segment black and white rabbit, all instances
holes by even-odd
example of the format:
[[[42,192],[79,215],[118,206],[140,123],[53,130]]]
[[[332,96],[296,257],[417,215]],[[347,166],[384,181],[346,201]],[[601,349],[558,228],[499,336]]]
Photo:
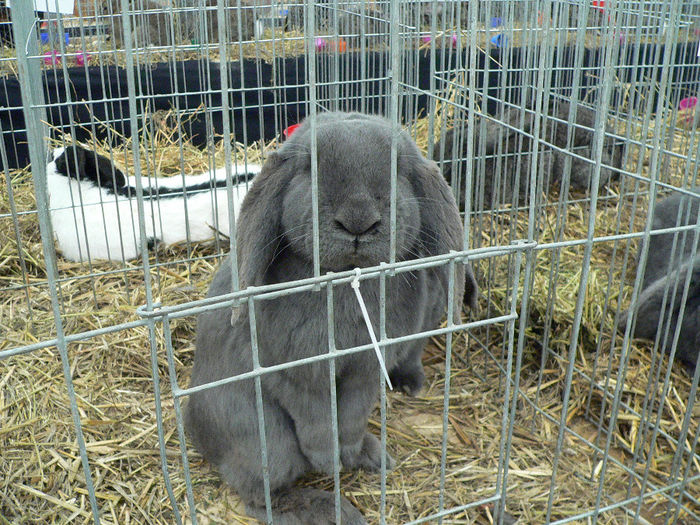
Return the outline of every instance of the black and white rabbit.
[[[120,261],[139,257],[141,249],[135,182],[135,177],[127,177],[107,158],[79,146],[54,149],[53,159],[46,167],[51,221],[58,248],[64,257],[75,262],[100,259]],[[149,248],[159,243],[168,245],[186,241],[202,241],[214,238],[215,229],[227,236],[229,232],[229,209],[225,167],[210,173],[185,176],[184,185],[182,177],[142,178],[144,197],[145,227]],[[234,182],[231,212],[236,215],[247,189],[247,182],[260,171],[260,165],[248,164],[245,174],[241,168],[232,167]]]
[[[473,198],[473,209],[493,209],[512,202],[517,189],[517,199],[514,204],[524,205],[527,201],[534,143],[532,138],[522,133],[532,135],[534,131],[534,113],[527,109],[521,114],[520,108],[507,108],[502,116],[505,126],[485,118],[482,138],[482,124],[477,118],[473,132],[467,129],[466,121],[460,123],[459,127],[448,130],[440,141],[435,144],[433,157],[437,160],[444,159],[442,166],[444,176],[451,185],[454,179],[460,180],[460,192],[458,200],[462,209],[466,184],[466,163],[464,159],[467,153],[468,140],[473,140],[474,163],[473,168],[477,174],[477,164],[482,158],[484,163],[482,182],[472,178]],[[569,102],[559,101],[550,105],[547,115],[541,120],[539,137],[560,148],[567,149],[567,131],[571,129],[571,152],[586,159],[592,159],[596,112],[582,105],[577,108],[575,127],[568,122],[570,106]],[[538,178],[541,189],[546,190],[553,183],[561,180],[565,172],[567,159],[570,163],[570,187],[580,191],[588,191],[594,171],[594,164],[542,145],[538,154]],[[621,166],[623,155],[622,145],[616,143],[613,138],[605,136],[601,160],[600,183],[601,187],[614,177]],[[483,202],[480,196],[483,187]]]
[[[689,289],[676,350],[676,358],[692,369],[697,365],[700,351],[700,245],[698,251],[693,251],[694,231],[677,233],[675,251],[673,246],[674,232],[650,236],[646,268],[641,292],[637,302],[637,318],[633,336],[652,340],[656,338],[664,296],[666,296],[663,331],[670,314],[671,320],[668,337],[665,342],[665,350],[670,351],[674,332],[678,323],[688,268],[692,266]],[[675,194],[658,202],[655,207],[652,228],[656,230],[696,224],[700,205],[700,198],[679,194]],[[626,311],[622,315],[618,326],[620,330],[624,331],[630,311]]]
[[[390,158],[392,127],[384,118],[353,113],[323,113],[317,118],[319,246],[322,273],[374,266],[389,259],[390,233]],[[329,364],[321,361],[261,376],[273,519],[277,525],[336,524],[333,493],[294,486],[295,479],[310,471],[333,473],[333,456]],[[237,232],[237,254],[241,287],[257,286],[313,277],[310,124],[306,120],[277,152],[270,154],[243,201]],[[239,494],[251,515],[266,521],[262,463],[254,381],[244,380],[191,394],[186,412],[186,427],[196,446]],[[425,159],[407,133],[399,133],[398,152],[396,259],[409,260],[462,249],[462,227],[455,201],[436,164]],[[327,353],[329,347],[326,308],[327,290],[321,289],[256,302],[255,311],[260,365],[269,366]],[[381,455],[379,440],[367,430],[368,416],[378,396],[380,368],[373,351],[342,356],[335,365],[341,468],[379,470]],[[238,307],[233,317],[228,309],[211,310],[199,316],[191,387],[251,371],[253,367],[248,308]],[[386,277],[386,333],[391,337],[437,328],[447,306],[448,266]],[[371,342],[350,283],[333,287],[335,346],[340,350]],[[426,339],[386,347],[386,363],[393,385],[410,394],[417,394],[425,379],[420,357]],[[468,304],[474,307],[478,289],[470,267],[458,264],[455,270],[455,318],[459,315],[466,280]],[[379,327],[379,281],[366,279],[360,287],[374,326]],[[231,293],[231,261],[227,257],[214,278],[208,297]],[[347,525],[366,523],[360,512],[343,497],[341,506],[342,522]],[[395,464],[387,455],[387,466]]]

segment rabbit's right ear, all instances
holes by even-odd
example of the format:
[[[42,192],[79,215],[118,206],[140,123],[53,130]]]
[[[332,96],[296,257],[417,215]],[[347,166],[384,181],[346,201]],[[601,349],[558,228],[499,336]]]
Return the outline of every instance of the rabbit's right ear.
[[[258,286],[264,283],[264,276],[274,258],[282,238],[281,233],[283,197],[293,172],[292,163],[287,163],[279,153],[274,152],[268,155],[260,173],[256,176],[242,203],[237,223],[237,247],[239,283],[241,289],[251,286]]]
[[[108,159],[97,154],[93,151],[85,149],[79,146],[68,146],[55,162],[57,171],[63,175],[84,181],[91,181],[97,186],[101,188],[105,188],[115,192],[126,185],[126,179],[122,172],[115,167]]]
[[[56,159],[55,162],[57,172],[69,178],[82,179],[86,177],[90,178],[89,175],[85,175],[85,150],[82,148],[74,146],[67,146],[64,150]]]
[[[100,187],[110,189],[116,193],[119,189],[126,186],[126,178],[123,173],[112,164],[108,158],[98,155],[92,151],[85,151],[85,168],[89,173],[93,175],[96,182]]]
[[[462,224],[452,192],[442,179],[440,172],[435,162],[430,161],[417,154],[413,166],[413,176],[411,180],[415,196],[421,204],[421,237],[426,240],[422,243],[424,251],[420,256],[433,256],[461,248],[463,235]],[[470,266],[466,265],[464,282],[455,282],[455,306],[454,310],[455,322],[460,323],[459,316],[461,312],[463,299],[471,309],[476,309],[478,297],[478,286]],[[446,291],[449,287],[446,280],[441,283]]]

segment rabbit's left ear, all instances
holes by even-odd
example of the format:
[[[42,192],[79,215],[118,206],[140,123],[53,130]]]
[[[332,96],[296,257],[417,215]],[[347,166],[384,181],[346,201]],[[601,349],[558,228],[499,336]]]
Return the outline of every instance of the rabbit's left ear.
[[[426,252],[424,256],[431,256],[448,253],[452,250],[462,250],[463,230],[461,221],[454,197],[449,187],[442,176],[436,163],[418,156],[414,164],[413,190],[420,205],[421,215],[421,221],[420,242]],[[455,283],[455,300],[460,302],[455,312],[456,316],[461,309],[462,296],[470,308],[474,309],[477,305],[478,286],[470,266],[465,264],[465,279],[463,283],[459,278]],[[448,283],[444,281],[443,286],[447,289]]]
[[[55,160],[55,163],[57,172],[67,177],[76,179],[78,180],[91,177],[85,174],[85,151],[83,148],[75,146],[68,146],[63,151]]]
[[[66,176],[74,178],[82,181],[92,181],[97,187],[109,189],[115,192],[126,185],[126,179],[122,172],[115,167],[108,159],[99,155],[92,150],[88,150],[79,146],[68,146],[55,162],[58,171]]]

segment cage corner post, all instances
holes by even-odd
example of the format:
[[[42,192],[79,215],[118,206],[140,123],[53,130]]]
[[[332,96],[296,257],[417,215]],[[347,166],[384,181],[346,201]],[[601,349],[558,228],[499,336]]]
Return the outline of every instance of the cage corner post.
[[[26,127],[28,146],[35,192],[40,231],[52,312],[56,329],[56,346],[59,351],[82,468],[94,523],[100,524],[100,513],[86,448],[73,380],[58,294],[58,280],[56,260],[49,210],[45,163],[46,159],[44,140],[48,137],[48,131],[43,88],[44,84],[38,59],[38,46],[35,28],[37,21],[33,2],[12,2],[10,10],[15,41],[21,96]]]

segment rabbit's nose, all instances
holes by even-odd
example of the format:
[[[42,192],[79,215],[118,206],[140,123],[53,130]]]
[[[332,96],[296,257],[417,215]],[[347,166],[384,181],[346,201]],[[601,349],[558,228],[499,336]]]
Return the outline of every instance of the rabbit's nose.
[[[360,208],[353,209],[339,212],[335,218],[335,225],[340,230],[348,233],[356,237],[374,232],[379,226],[381,221],[381,217],[377,211]]]

